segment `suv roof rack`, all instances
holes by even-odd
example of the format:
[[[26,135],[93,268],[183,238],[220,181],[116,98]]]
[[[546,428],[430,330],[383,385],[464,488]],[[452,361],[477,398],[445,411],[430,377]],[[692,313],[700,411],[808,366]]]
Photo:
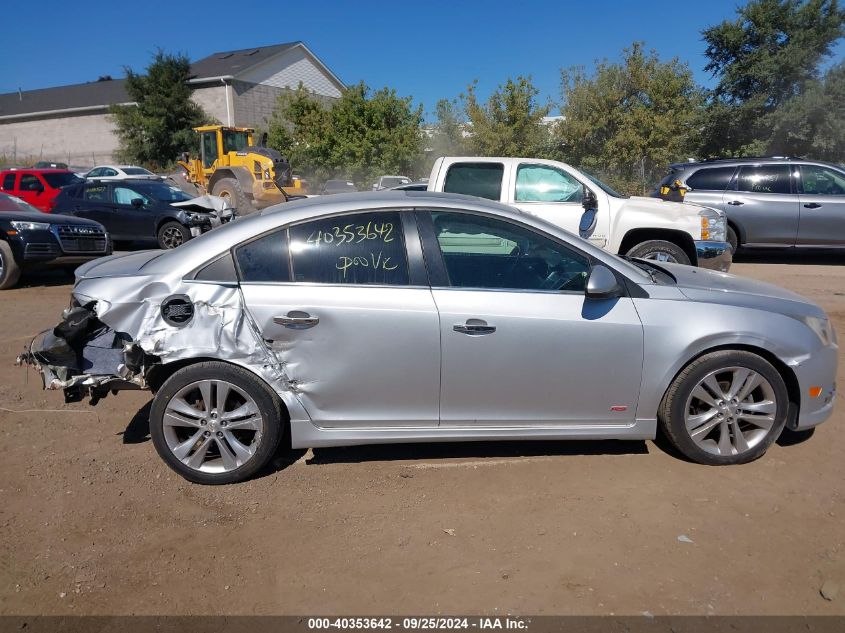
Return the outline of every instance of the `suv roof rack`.
[[[799,160],[802,158],[795,156],[774,155],[770,156],[748,156],[728,158],[710,158],[704,159],[698,162],[712,163],[710,162],[737,162],[748,161],[771,160]]]

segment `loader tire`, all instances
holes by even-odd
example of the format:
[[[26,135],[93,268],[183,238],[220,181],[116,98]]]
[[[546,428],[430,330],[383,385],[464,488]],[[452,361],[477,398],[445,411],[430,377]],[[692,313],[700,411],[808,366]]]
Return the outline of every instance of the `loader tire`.
[[[223,197],[228,200],[230,205],[234,207],[238,216],[243,216],[251,214],[257,210],[246,195],[237,179],[231,178],[222,178],[212,187],[212,195]]]

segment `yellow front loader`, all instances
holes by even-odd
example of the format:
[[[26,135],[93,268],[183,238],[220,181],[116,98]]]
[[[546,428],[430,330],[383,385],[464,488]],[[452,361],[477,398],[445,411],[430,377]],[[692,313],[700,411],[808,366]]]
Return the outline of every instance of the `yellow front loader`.
[[[186,152],[178,164],[185,169],[187,179],[202,192],[227,198],[240,215],[246,215],[258,209],[289,200],[293,196],[298,197],[304,193],[301,181],[292,179],[290,166],[287,160],[276,150],[254,144],[254,129],[222,126],[204,126],[193,129],[198,133],[200,141],[199,157],[191,158]]]

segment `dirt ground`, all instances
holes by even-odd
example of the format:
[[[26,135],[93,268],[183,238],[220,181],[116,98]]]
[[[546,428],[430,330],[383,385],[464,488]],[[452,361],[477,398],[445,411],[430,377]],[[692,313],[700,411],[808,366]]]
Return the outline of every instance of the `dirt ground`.
[[[207,488],[185,482],[158,460],[146,431],[149,394],[125,392],[92,408],[84,403],[64,405],[60,393],[42,391],[37,375],[12,365],[15,356],[33,334],[56,323],[70,296],[66,278],[45,273],[27,278],[23,287],[0,295],[0,614],[507,614],[845,614],[845,403],[812,436],[780,441],[762,460],[741,467],[713,468],[690,464],[670,454],[662,442],[590,442],[447,444],[326,449],[282,455],[272,472],[246,484]],[[841,342],[845,339],[845,261],[840,257],[745,258],[732,272],[785,285],[820,303],[833,319]],[[833,599],[819,595],[825,581]],[[845,385],[841,363],[838,384]]]

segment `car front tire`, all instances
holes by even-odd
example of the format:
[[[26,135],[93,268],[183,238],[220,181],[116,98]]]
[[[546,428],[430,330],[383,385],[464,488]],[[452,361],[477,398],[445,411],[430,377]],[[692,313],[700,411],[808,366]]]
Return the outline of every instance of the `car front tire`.
[[[197,483],[214,485],[240,482],[253,476],[268,464],[277,450],[284,429],[282,407],[278,397],[267,385],[245,369],[220,362],[202,362],[177,370],[159,389],[154,399],[150,416],[150,434],[157,452],[167,465],[187,480]]]
[[[191,239],[191,233],[189,229],[178,222],[172,221],[163,224],[159,229],[157,235],[157,239],[159,247],[166,250],[177,248],[177,247]]]
[[[665,394],[658,416],[661,427],[668,439],[684,456],[697,463],[709,465],[726,465],[747,463],[761,457],[781,434],[786,422],[789,403],[787,388],[781,375],[767,360],[751,352],[735,350],[725,350],[706,354],[692,362],[679,373]]]
[[[0,290],[8,289],[17,284],[21,274],[21,269],[15,260],[10,246],[4,241],[0,241]]]
[[[685,251],[678,244],[664,240],[649,240],[636,245],[626,253],[630,257],[669,263],[674,263],[690,265],[691,261]]]

